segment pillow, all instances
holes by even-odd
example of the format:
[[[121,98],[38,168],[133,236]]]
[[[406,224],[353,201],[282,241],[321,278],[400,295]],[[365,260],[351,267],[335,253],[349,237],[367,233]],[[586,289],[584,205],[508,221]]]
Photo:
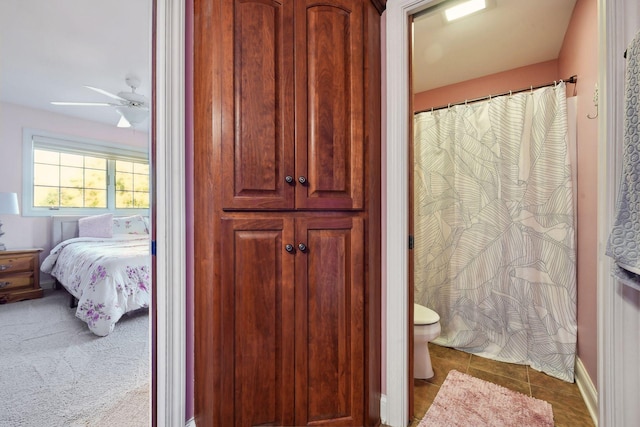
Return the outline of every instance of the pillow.
[[[113,218],[113,234],[148,234],[148,230],[144,220],[141,215],[134,215],[127,217]]]
[[[78,219],[79,237],[104,237],[111,238],[113,233],[113,216],[110,212],[106,214],[98,215]]]

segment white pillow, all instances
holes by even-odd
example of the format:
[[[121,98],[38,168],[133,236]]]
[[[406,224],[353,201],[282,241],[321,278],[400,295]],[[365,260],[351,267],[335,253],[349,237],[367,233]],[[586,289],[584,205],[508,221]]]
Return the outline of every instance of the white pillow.
[[[113,216],[110,212],[106,214],[98,215],[82,218],[78,220],[79,233],[79,237],[102,237],[111,238],[113,233]]]
[[[133,216],[113,218],[113,234],[148,234],[148,230],[144,220],[141,215],[133,215]]]

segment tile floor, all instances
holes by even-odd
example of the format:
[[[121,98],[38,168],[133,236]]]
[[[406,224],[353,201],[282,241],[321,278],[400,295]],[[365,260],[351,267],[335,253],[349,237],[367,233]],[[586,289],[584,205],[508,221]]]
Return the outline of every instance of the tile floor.
[[[427,411],[449,371],[453,369],[525,394],[548,402],[552,405],[556,427],[590,427],[594,425],[587,408],[576,384],[563,381],[534,370],[526,366],[494,361],[449,348],[429,343],[430,353],[435,374],[433,378],[426,380],[414,380],[414,413],[410,427],[415,427]]]

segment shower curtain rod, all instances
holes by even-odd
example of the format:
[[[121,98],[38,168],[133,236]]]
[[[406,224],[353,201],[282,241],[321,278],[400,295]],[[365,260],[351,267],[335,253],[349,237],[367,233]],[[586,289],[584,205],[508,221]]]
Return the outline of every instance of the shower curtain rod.
[[[570,76],[570,78],[552,82],[545,84],[537,86],[533,86],[516,90],[510,91],[495,95],[489,95],[478,98],[473,99],[432,108],[427,109],[415,112],[414,115],[420,113],[434,111],[449,108],[453,106],[459,105],[463,105],[490,99],[492,98],[519,93],[527,91],[532,91],[541,88],[550,86],[554,86],[558,83],[562,82],[575,84],[577,81],[577,75]]]

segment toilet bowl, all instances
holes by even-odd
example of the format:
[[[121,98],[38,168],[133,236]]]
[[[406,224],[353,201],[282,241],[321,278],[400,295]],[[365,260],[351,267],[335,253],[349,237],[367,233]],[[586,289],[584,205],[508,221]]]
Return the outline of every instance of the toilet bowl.
[[[427,379],[434,376],[428,347],[428,343],[438,337],[441,331],[441,327],[439,322],[440,318],[436,312],[428,308],[418,304],[414,304],[414,378],[423,379]]]

